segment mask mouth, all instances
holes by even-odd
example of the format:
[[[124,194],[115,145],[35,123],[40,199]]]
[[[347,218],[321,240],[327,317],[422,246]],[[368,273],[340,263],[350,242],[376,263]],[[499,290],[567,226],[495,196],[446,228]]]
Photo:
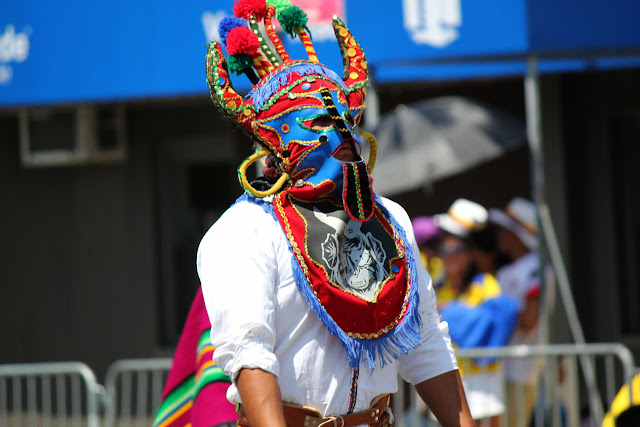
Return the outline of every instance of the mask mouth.
[[[333,152],[332,156],[336,159],[340,161],[347,162],[353,162],[361,160],[361,158],[356,149],[355,144],[353,139],[347,139]]]

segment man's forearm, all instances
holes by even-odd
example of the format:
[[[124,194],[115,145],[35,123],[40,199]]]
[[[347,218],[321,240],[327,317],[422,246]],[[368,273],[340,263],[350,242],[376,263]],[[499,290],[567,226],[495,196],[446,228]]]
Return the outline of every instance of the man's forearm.
[[[443,427],[463,427],[476,426],[471,416],[464,392],[459,373],[456,369],[420,383],[415,386],[418,393],[425,403],[433,413]]]
[[[236,383],[248,419],[252,427],[285,427],[285,423],[281,396],[278,384],[277,379],[274,375],[260,369],[242,369],[238,375]]]

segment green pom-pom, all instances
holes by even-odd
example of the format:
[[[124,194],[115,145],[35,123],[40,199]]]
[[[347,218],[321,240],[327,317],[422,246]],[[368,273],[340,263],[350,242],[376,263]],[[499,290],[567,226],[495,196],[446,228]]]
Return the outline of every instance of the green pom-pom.
[[[293,38],[297,37],[296,36],[296,30],[303,29],[309,32],[309,31],[306,25],[308,21],[307,14],[297,6],[292,6],[282,11],[278,19],[284,31]]]
[[[252,68],[253,62],[252,58],[248,54],[240,53],[242,54],[230,55],[227,61],[229,71],[235,73],[236,75],[240,75]]]
[[[279,19],[280,14],[286,9],[287,9],[293,6],[292,5],[291,0],[267,0],[267,5],[269,6],[273,6],[275,9],[275,15],[276,19]]]

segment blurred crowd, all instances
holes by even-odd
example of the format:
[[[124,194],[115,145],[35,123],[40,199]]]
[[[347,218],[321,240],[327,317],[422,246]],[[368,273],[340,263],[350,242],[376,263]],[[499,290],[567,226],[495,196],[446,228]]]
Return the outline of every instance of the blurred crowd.
[[[538,253],[538,237],[536,207],[531,201],[517,196],[504,207],[489,209],[475,202],[465,199],[457,199],[446,212],[432,216],[416,216],[412,221],[423,264],[431,276],[440,313],[443,320],[447,321],[454,347],[465,348],[540,343],[539,322],[541,291],[541,271]],[[471,412],[478,425],[519,425],[523,418],[527,426],[533,413],[537,395],[537,384],[542,368],[540,361],[533,358],[500,360],[488,358],[459,361],[464,386]],[[550,285],[551,275],[545,274],[545,285]]]

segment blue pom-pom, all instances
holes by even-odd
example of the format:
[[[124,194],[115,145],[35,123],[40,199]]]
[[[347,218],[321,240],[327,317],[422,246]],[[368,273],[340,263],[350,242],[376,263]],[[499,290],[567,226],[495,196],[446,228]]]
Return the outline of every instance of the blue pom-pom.
[[[243,26],[247,26],[247,21],[241,18],[233,16],[227,16],[222,19],[219,25],[219,29],[218,31],[223,44],[226,46],[226,42],[228,33],[233,29],[237,27]]]

